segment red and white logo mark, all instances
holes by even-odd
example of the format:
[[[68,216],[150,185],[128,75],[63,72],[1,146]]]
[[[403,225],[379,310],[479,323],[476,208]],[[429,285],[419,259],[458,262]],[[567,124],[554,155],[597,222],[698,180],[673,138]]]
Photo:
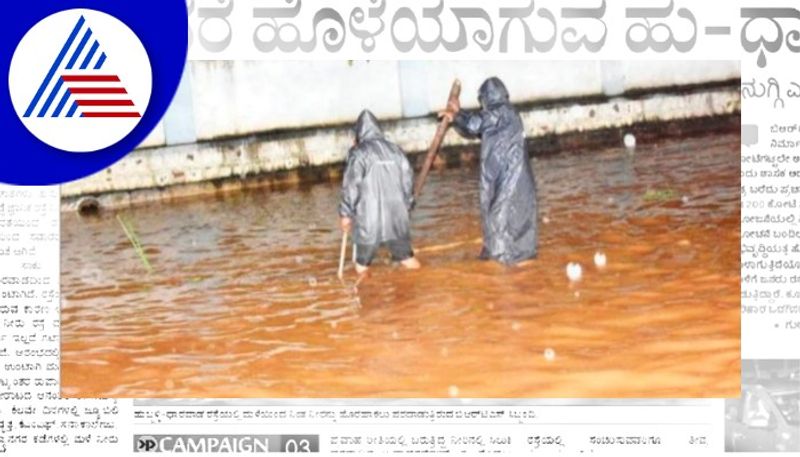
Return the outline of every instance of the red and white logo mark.
[[[67,98],[69,94],[75,98],[73,106],[77,106],[81,117],[95,118],[100,117],[132,117],[137,118],[141,116],[117,75],[65,75],[60,78],[68,85],[63,97]]]

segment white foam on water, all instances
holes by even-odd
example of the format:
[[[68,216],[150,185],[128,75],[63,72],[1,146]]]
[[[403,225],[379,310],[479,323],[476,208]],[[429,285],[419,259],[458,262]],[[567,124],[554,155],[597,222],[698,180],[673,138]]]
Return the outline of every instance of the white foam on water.
[[[582,266],[578,263],[569,263],[566,267],[566,274],[568,278],[571,282],[576,282],[581,280],[583,272]]]

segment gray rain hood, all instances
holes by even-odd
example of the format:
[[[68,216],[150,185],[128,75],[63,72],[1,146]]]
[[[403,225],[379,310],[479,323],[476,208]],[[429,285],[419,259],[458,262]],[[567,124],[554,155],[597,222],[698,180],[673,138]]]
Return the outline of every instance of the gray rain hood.
[[[384,136],[383,132],[379,125],[377,118],[368,110],[364,110],[359,115],[353,129],[356,136],[356,142],[359,143],[366,140],[383,138]]]

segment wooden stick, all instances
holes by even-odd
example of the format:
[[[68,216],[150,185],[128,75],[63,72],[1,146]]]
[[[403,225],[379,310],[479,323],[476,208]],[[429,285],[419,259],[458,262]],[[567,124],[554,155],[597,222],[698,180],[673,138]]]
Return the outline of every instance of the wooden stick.
[[[416,249],[417,252],[434,252],[452,249],[460,247],[467,245],[478,244],[482,242],[482,238],[477,238],[469,241],[457,242],[446,244],[431,246]]]
[[[445,117],[440,122],[435,135],[427,152],[426,158],[414,187],[414,196],[416,200],[419,197],[426,181],[429,172],[437,155],[444,137],[450,125],[449,120]],[[448,100],[448,108],[451,103],[459,99],[461,90],[461,83],[457,78],[452,85]]]
[[[339,267],[337,276],[341,280],[343,279],[345,259],[346,255],[347,247],[348,233],[345,231],[342,238],[341,249],[339,263]]]

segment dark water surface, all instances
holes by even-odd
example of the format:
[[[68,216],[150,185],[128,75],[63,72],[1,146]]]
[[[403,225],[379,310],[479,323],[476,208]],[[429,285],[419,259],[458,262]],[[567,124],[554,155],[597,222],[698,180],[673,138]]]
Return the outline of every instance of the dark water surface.
[[[512,269],[476,260],[480,235],[475,166],[433,172],[413,218],[414,243],[425,269],[405,272],[383,260],[377,261],[372,275],[355,290],[352,266],[346,273],[347,288],[336,279],[340,237],[335,216],[340,186],[328,183],[281,192],[257,191],[133,209],[124,212],[135,228],[155,271],[148,275],[112,212],[88,219],[64,213],[62,227],[62,391],[65,396],[92,397],[729,397],[739,396],[740,322],[740,144],[738,134],[667,141],[641,147],[633,154],[621,149],[561,154],[535,160],[542,218],[539,260]],[[582,264],[583,280],[571,284],[564,271],[569,261]],[[608,259],[605,269],[596,268],[592,257],[600,250]]]

